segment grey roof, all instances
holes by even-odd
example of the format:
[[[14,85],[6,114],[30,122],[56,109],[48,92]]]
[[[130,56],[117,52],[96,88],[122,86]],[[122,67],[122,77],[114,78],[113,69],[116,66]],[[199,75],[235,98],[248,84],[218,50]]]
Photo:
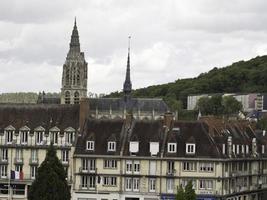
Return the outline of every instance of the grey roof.
[[[169,110],[167,105],[166,104],[162,99],[154,98],[132,98],[127,101],[124,101],[124,98],[91,98],[93,99],[89,99],[90,109],[90,110],[94,110],[98,109],[100,111],[106,111],[112,109],[113,111],[116,110],[121,111],[125,109],[136,111],[140,110],[141,111],[148,111],[146,112],[152,111],[165,113]]]

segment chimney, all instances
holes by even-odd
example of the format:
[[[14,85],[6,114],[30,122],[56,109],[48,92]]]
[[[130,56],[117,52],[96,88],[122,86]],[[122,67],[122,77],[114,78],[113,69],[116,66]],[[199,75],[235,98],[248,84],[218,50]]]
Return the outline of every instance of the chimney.
[[[85,122],[89,115],[89,98],[81,98],[80,103],[79,118],[79,128],[81,133],[82,133],[84,125]]]

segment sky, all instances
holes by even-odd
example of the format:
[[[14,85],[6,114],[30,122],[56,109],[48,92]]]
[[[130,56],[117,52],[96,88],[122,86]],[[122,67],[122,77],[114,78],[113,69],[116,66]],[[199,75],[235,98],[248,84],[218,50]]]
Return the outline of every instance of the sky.
[[[267,0],[172,0],[55,0],[51,1],[41,0],[1,0],[0,5],[0,93],[7,92],[26,92],[33,91],[60,92],[62,69],[69,47],[70,38],[75,16],[77,17],[77,24],[80,37],[81,49],[85,54],[88,65],[88,92],[97,93],[107,93],[115,91],[121,91],[125,77],[127,58],[128,38],[131,34],[131,76],[133,88],[135,89],[157,84],[172,82],[178,79],[194,77],[215,67],[224,67],[240,60],[247,60],[254,57],[267,54]]]

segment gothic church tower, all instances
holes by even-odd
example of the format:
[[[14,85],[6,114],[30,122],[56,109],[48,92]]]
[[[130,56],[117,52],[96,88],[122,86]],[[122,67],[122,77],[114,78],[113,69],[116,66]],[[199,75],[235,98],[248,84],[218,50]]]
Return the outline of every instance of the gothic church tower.
[[[84,53],[80,51],[80,48],[79,37],[75,18],[74,26],[71,37],[69,52],[68,52],[65,63],[63,66],[62,80],[61,97],[61,104],[78,104],[80,99],[87,96],[87,62],[86,62],[84,57]]]

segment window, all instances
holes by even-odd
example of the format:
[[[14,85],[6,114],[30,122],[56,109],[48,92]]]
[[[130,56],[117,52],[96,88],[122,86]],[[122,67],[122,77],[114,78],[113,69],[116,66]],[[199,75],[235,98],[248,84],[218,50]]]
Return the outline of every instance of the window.
[[[58,132],[51,132],[51,143],[56,144],[58,144]]]
[[[104,177],[104,185],[107,186],[116,186],[117,184],[117,177]]]
[[[202,162],[200,163],[199,164],[199,170],[203,172],[213,172],[214,170],[214,163]]]
[[[249,154],[249,145],[246,145],[246,154]]]
[[[42,145],[43,143],[43,132],[38,131],[36,134],[36,141],[37,145]]]
[[[132,189],[132,178],[126,178],[125,181],[126,182],[125,187],[126,192],[127,191],[131,191]]]
[[[32,149],[31,152],[31,162],[36,163],[37,161],[38,156],[37,153],[37,149]]]
[[[7,165],[1,165],[0,169],[1,171],[1,178],[7,178]]]
[[[174,174],[175,171],[174,166],[174,161],[167,161],[167,174]]]
[[[126,160],[126,173],[132,173],[132,160]]]
[[[129,145],[130,149],[129,150],[131,154],[133,154],[138,153],[139,149],[139,142],[137,141],[133,142],[130,142],[130,147]]]
[[[6,138],[7,144],[12,144],[13,140],[13,133],[14,131],[9,130],[7,131],[6,132]]]
[[[211,180],[199,180],[199,189],[212,190],[213,188],[213,181]]]
[[[83,158],[82,161],[82,171],[89,171],[94,172],[95,170],[95,159],[91,159]]]
[[[8,149],[2,149],[2,153],[1,151],[2,155],[2,161],[7,161],[8,159]]]
[[[15,171],[20,172],[24,171],[23,170],[23,166],[21,165],[15,165]]]
[[[183,179],[181,183],[182,187],[185,188],[188,184],[191,180],[192,181],[193,189],[196,189],[196,180],[184,179]]]
[[[70,93],[71,92],[67,91],[65,93],[65,104],[70,104]]]
[[[87,141],[86,148],[88,150],[94,151],[94,147],[95,145],[94,141]]]
[[[30,173],[31,175],[31,179],[35,179],[36,177],[37,170],[37,166],[31,166],[30,171],[31,169]]]
[[[140,184],[140,179],[138,178],[133,178],[133,191],[139,191],[139,184],[140,186],[139,182]]]
[[[167,193],[173,193],[174,189],[174,179],[166,179],[167,185]]]
[[[196,171],[196,162],[183,162],[183,170],[186,171]]]
[[[67,150],[62,150],[62,163],[68,163],[69,161],[69,151]]]
[[[81,187],[83,188],[87,188],[88,186],[88,180],[87,176],[81,176]]]
[[[108,151],[116,151],[116,142],[113,141],[111,142],[112,141],[108,142]]]
[[[151,156],[156,156],[158,154],[159,150],[159,142],[150,142],[150,152]]]
[[[79,104],[79,93],[76,91],[74,94],[74,104]]]
[[[156,175],[156,161],[150,161],[150,167],[149,165],[150,170],[149,168],[149,174],[152,175]]]
[[[74,141],[74,133],[72,132],[67,132],[66,135],[66,143],[68,144],[72,144]]]
[[[104,168],[116,169],[117,167],[117,160],[104,160]]]
[[[195,144],[191,144],[187,143],[186,146],[186,153],[189,154],[195,154]]]
[[[27,144],[28,140],[28,131],[21,131],[21,144]]]
[[[89,176],[89,189],[95,189],[95,184],[96,180],[95,176]]]
[[[156,179],[154,178],[150,178],[149,181],[149,192],[155,192],[156,190]]]
[[[16,155],[15,159],[17,162],[21,162],[22,160],[22,149],[16,149]]]
[[[176,143],[168,143],[168,153],[176,153]]]
[[[96,177],[94,176],[81,176],[81,187],[84,189],[95,189],[95,187]]]
[[[262,154],[266,153],[265,152],[265,145],[262,145]]]
[[[137,160],[133,161],[134,171],[135,175],[136,174],[140,173],[140,161],[135,161]]]

